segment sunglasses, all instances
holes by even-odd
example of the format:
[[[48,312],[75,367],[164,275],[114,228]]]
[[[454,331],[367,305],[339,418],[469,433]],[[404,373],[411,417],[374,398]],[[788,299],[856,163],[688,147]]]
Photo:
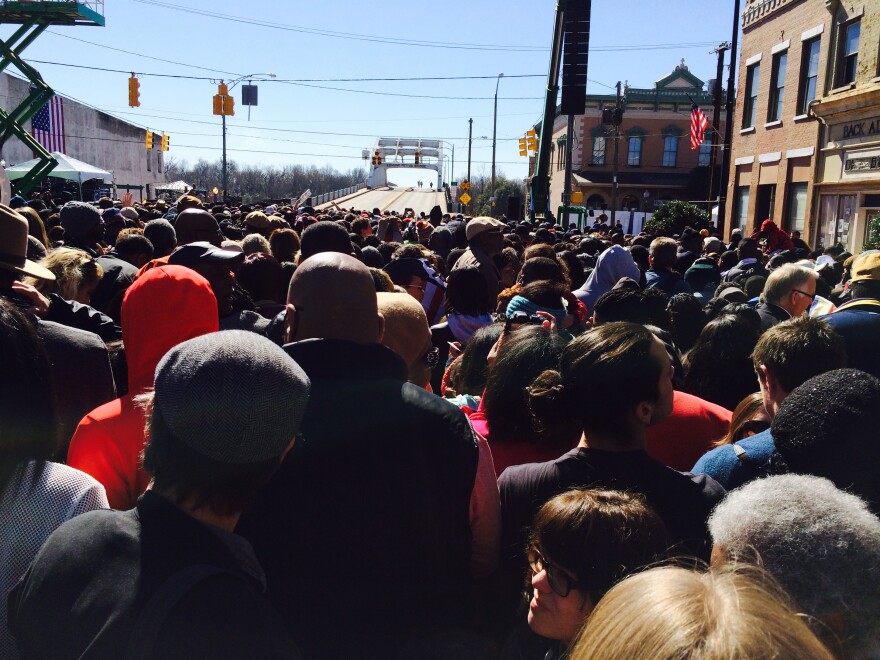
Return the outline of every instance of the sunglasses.
[[[792,292],[798,293],[807,297],[812,301],[814,301],[817,296],[817,294],[810,294],[804,291],[797,289],[792,289]]]
[[[433,347],[424,354],[423,359],[427,366],[432,369],[436,367],[439,362],[440,353],[440,349],[437,347]]]
[[[548,561],[537,547],[531,546],[528,552],[528,562],[535,576],[542,571],[546,571],[548,583],[553,592],[562,597],[567,597],[573,588],[585,588],[580,582],[561,567]]]

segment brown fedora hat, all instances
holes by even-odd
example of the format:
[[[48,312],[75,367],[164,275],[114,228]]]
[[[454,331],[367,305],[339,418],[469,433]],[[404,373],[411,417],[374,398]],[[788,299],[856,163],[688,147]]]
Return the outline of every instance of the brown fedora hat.
[[[0,269],[15,271],[45,280],[56,280],[55,275],[44,267],[26,258],[28,242],[28,223],[25,217],[21,215],[6,205],[0,204]]]

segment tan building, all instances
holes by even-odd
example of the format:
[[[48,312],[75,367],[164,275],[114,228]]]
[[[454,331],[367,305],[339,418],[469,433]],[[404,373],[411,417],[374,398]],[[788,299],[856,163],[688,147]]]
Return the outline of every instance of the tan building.
[[[153,149],[147,150],[145,144],[146,130],[64,96],[62,129],[64,137],[64,154],[113,173],[112,194],[121,194],[126,191],[131,192],[136,200],[155,196],[156,187],[165,183],[164,158],[160,143],[160,133],[155,131]],[[0,108],[7,111],[16,106],[28,94],[29,83],[23,79],[0,72]],[[33,159],[32,150],[13,136],[1,146],[0,157],[10,166]],[[31,132],[33,123],[28,121],[26,128]]]
[[[736,100],[731,155],[732,159],[726,206],[727,231],[736,226],[750,234],[764,219],[770,218],[787,231],[800,230],[809,243],[815,236],[814,189],[813,182],[821,124],[811,113],[811,108],[827,87],[828,42],[833,36],[833,16],[826,8],[826,0],[751,0],[742,15],[742,41],[739,74],[739,88]]]
[[[880,0],[846,3],[828,0],[826,12],[830,25],[827,41],[828,51],[827,82],[824,96],[813,105],[813,112],[822,124],[813,209],[818,221],[813,235],[817,241],[827,246],[839,243],[854,253],[862,251],[869,223],[880,217],[880,59],[877,54],[880,43]]]
[[[708,185],[709,181],[708,168],[711,151],[711,128],[706,135],[706,141],[697,151],[690,148],[690,125],[691,99],[699,105],[710,121],[713,115],[712,96],[705,88],[705,82],[690,73],[683,60],[669,75],[656,82],[653,88],[623,87],[621,100],[624,110],[618,143],[618,172],[619,192],[617,210],[651,211],[662,202],[677,199],[706,202],[709,197]],[[602,124],[602,109],[616,106],[616,94],[588,96],[584,115],[575,118],[572,160],[572,190],[583,194],[582,205],[595,209],[612,209],[612,191],[614,150],[613,127]],[[554,123],[550,171],[551,207],[555,213],[562,200],[564,182],[567,116],[558,114]],[[723,136],[723,121],[719,131]]]

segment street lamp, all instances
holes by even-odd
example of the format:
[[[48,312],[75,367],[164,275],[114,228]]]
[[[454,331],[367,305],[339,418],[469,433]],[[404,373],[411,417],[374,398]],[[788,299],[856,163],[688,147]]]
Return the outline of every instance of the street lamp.
[[[221,114],[222,120],[222,190],[224,202],[227,196],[228,184],[227,156],[226,139],[226,114]],[[262,76],[270,78],[276,78],[275,73],[254,73],[241,76],[230,83],[227,88],[230,92],[237,84],[246,79],[251,79],[255,77]],[[225,81],[221,80],[221,84]]]
[[[490,203],[494,205],[495,194],[496,172],[496,148],[497,126],[498,89],[500,84],[500,80],[504,75],[503,73],[499,73],[496,82],[496,88],[494,98],[493,129],[492,148],[492,162],[491,185],[491,199]]]

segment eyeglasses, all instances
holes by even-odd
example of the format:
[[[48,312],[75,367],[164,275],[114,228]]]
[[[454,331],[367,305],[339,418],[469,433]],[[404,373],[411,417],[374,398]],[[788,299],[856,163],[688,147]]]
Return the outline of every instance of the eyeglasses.
[[[563,598],[568,596],[572,588],[583,588],[582,584],[568,573],[561,567],[548,561],[537,547],[533,546],[529,548],[528,557],[528,561],[531,568],[536,575],[542,571],[546,571],[547,575],[548,583],[553,592]]]
[[[412,288],[416,289],[421,292],[424,292],[425,288],[423,285],[405,284],[401,285],[404,288]]]
[[[440,351],[439,347],[433,347],[424,354],[423,359],[429,368],[433,369],[439,363]]]
[[[793,292],[799,293],[807,297],[812,301],[816,298],[817,294],[810,294],[804,291],[797,289],[792,289],[792,293]]]

